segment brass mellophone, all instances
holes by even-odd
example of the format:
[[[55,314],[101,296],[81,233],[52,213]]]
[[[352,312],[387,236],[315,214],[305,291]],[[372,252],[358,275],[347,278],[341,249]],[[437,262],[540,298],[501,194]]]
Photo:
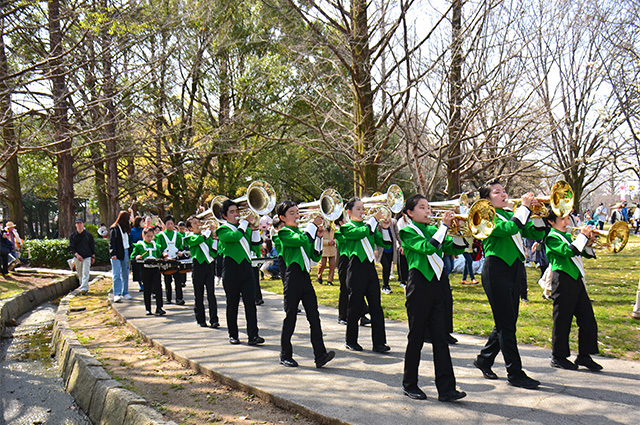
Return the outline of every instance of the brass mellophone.
[[[232,200],[238,204],[241,217],[249,221],[252,225],[256,226],[259,224],[260,216],[271,212],[275,206],[276,202],[276,195],[271,185],[265,181],[257,180],[252,183],[248,188],[244,196]],[[215,220],[217,225],[224,220],[221,213],[222,204],[230,198],[222,195],[218,195],[211,201],[210,208],[203,212],[196,215],[197,218],[206,220],[203,227],[207,224],[212,224],[211,221]]]
[[[587,246],[597,249],[606,249],[613,253],[618,253],[625,247],[628,241],[630,232],[628,224],[629,223],[622,221],[615,222],[607,232],[595,229],[592,230],[592,236],[587,243]],[[575,239],[582,231],[583,227],[567,226],[567,229],[571,230],[572,236]],[[600,237],[605,240],[601,242]]]
[[[458,212],[461,203],[460,199],[446,201],[438,201],[430,203],[431,209],[437,214],[432,217],[435,220],[442,220],[444,212],[449,211],[454,211],[453,221],[448,233],[453,236],[472,237],[476,239],[486,239],[492,232],[495,227],[496,219],[496,212],[491,202],[485,199],[480,199],[473,203],[467,214]]]
[[[325,190],[324,190],[319,199],[315,201],[299,204],[298,207],[300,215],[299,224],[306,224],[314,220],[318,216],[322,216],[324,223],[323,227],[327,228],[331,222],[339,218],[344,212],[343,200],[339,192],[334,189],[330,188]]]
[[[562,179],[553,184],[549,197],[538,197],[534,198],[540,203],[540,206],[533,207],[531,213],[531,218],[543,218],[549,216],[549,211],[544,204],[550,204],[551,208],[556,216],[561,217],[565,217],[570,214],[574,204],[574,192],[568,183]],[[511,203],[514,210],[523,203],[520,199],[508,199],[507,202]]]

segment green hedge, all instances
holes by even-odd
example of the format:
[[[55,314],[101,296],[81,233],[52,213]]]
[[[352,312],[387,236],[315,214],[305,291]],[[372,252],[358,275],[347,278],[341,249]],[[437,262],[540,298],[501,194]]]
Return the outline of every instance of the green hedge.
[[[30,265],[36,267],[43,267],[65,269],[69,268],[67,260],[72,258],[68,239],[37,239],[35,240],[26,240],[22,252],[22,256],[30,256]],[[104,265],[109,264],[109,243],[108,239],[95,239],[96,255],[96,265]]]

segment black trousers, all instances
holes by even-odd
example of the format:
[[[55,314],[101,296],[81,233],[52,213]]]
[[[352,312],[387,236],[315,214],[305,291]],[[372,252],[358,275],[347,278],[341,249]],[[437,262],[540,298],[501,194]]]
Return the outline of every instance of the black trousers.
[[[255,287],[255,293],[256,297],[255,300],[256,302],[264,300],[263,299],[263,298],[260,285],[260,267],[252,267],[254,275]]]
[[[255,300],[255,286],[253,270],[249,261],[245,260],[238,264],[230,257],[224,257],[223,280],[223,285],[227,299],[226,317],[228,330],[230,337],[238,338],[238,326],[237,321],[239,302],[242,296],[247,326],[247,333],[250,340],[258,336],[257,315]]]
[[[338,276],[340,284],[339,298],[338,305],[339,320],[347,321],[347,311],[349,295],[349,291],[347,285],[347,272],[349,261],[348,257],[345,255],[340,255],[338,259],[337,266]]]
[[[156,305],[157,308],[163,308],[163,302],[161,280],[161,274],[158,268],[146,268],[142,266],[140,271],[143,284],[143,296],[146,311],[151,311],[151,295],[155,293]]]
[[[554,301],[553,312],[552,353],[554,357],[565,358],[570,355],[569,342],[569,335],[574,315],[579,329],[578,338],[578,354],[583,355],[595,354],[599,352],[597,341],[597,325],[591,302],[587,294],[582,278],[575,280],[563,271],[552,271],[551,297]]]
[[[397,268],[398,278],[401,283],[406,283],[408,279],[408,263],[405,255],[400,253],[398,253],[398,257]]]
[[[1,268],[0,272],[3,274],[7,274],[9,272],[8,269],[8,258],[9,252],[2,252],[0,254]]]
[[[446,340],[444,299],[448,282],[443,274],[442,279],[427,280],[421,272],[416,269],[410,269],[408,277],[408,282],[406,294],[406,305],[409,323],[408,343],[405,352],[405,359],[403,379],[404,388],[415,388],[418,383],[418,374],[421,352],[424,342],[425,331],[428,329],[431,335],[435,373],[435,383],[440,395],[455,389],[456,383],[448,344]]]
[[[186,279],[186,275],[178,272],[170,274],[164,274],[165,291],[168,304],[172,302],[172,295],[173,291],[172,286],[172,281],[175,283],[176,301],[183,300],[183,293],[182,282]]]
[[[222,277],[224,264],[224,256],[220,255],[218,255],[214,260],[214,268],[215,276],[218,277]]]
[[[521,359],[517,348],[516,327],[519,311],[519,296],[522,283],[524,264],[517,259],[510,267],[500,258],[496,256],[488,256],[485,260],[482,272],[482,284],[491,306],[495,325],[485,346],[481,351],[477,358],[478,363],[483,367],[491,367],[498,353],[502,351],[509,378],[518,378],[524,375]]]
[[[347,320],[346,343],[350,345],[356,344],[358,340],[359,319],[361,318],[364,306],[365,297],[369,307],[369,311],[371,318],[372,340],[374,346],[386,344],[386,336],[384,320],[384,315],[381,304],[380,287],[378,275],[373,262],[366,261],[362,263],[356,255],[350,257],[347,273],[347,284],[349,291],[349,298],[347,312]]]
[[[193,260],[192,283],[194,288],[195,304],[194,310],[197,323],[206,323],[206,317],[204,305],[204,294],[206,289],[207,299],[209,310],[210,323],[214,323],[219,322],[217,311],[217,301],[215,296],[214,287],[215,268],[214,263],[204,263],[200,264],[196,259]]]
[[[382,271],[383,285],[384,287],[389,286],[389,281],[392,267],[393,259],[393,252],[384,252],[383,250],[381,257],[380,262],[382,266]]]
[[[285,317],[283,324],[281,338],[281,357],[288,359],[292,358],[292,349],[291,338],[294,332],[297,318],[298,305],[301,301],[310,327],[310,335],[315,359],[319,359],[327,352],[323,340],[321,325],[318,309],[317,299],[315,291],[311,282],[310,275],[297,264],[295,263],[286,268],[284,282],[284,297]]]

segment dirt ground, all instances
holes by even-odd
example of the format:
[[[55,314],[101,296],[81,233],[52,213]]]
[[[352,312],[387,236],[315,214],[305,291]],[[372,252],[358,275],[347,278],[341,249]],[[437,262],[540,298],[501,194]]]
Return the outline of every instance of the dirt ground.
[[[151,406],[173,421],[180,424],[295,424],[306,425],[315,423],[295,413],[278,408],[252,394],[233,389],[184,367],[179,363],[163,355],[136,336],[134,331],[120,322],[106,302],[111,283],[110,279],[104,279],[92,285],[89,295],[76,297],[70,304],[69,322],[79,339],[103,365],[110,375],[128,389],[145,398]]]

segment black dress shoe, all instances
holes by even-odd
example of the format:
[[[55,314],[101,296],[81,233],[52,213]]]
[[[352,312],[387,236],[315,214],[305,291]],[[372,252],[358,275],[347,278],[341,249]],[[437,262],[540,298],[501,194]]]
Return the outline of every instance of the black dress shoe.
[[[552,358],[550,362],[551,367],[560,368],[570,370],[577,370],[578,366],[577,365],[566,358],[562,358],[552,357]]]
[[[230,337],[229,339],[229,343],[233,345],[237,345],[240,344],[240,340],[236,337]]]
[[[419,388],[417,386],[413,388],[404,388],[403,386],[403,393],[410,398],[418,400],[425,400],[427,397],[425,393]]]
[[[166,310],[165,312],[162,308],[157,308],[155,312],[155,314],[161,316],[166,314]]]
[[[259,345],[257,344],[262,344],[265,342],[264,338],[260,337],[261,336],[256,336],[248,341],[248,344],[252,346]]]
[[[357,343],[349,344],[350,343],[345,343],[345,347],[347,350],[354,351],[362,351],[363,349],[363,347]]]
[[[455,344],[459,341],[457,339],[450,334],[448,334],[446,338],[447,343],[451,345]]]
[[[372,349],[374,352],[383,353],[390,351],[390,347],[389,346],[385,344],[380,344],[382,345],[374,345]]]
[[[513,386],[528,389],[536,389],[540,384],[540,382],[527,376],[525,373],[521,376],[516,378],[512,378],[508,379],[508,383]]]
[[[262,299],[258,300],[257,300],[255,304],[258,305],[256,306],[262,305],[264,304],[264,300]]]
[[[211,327],[216,329],[220,327],[220,326],[219,322],[212,322],[211,325]]]
[[[467,395],[465,392],[456,390],[450,390],[445,393],[438,396],[438,400],[440,401],[447,402],[458,400],[463,398]]]
[[[185,301],[183,300],[177,300],[176,303],[178,305],[185,305]]]
[[[197,324],[201,327],[207,327],[207,326],[206,322],[200,322]]]
[[[290,358],[285,358],[281,357],[279,363],[287,367],[298,367],[298,364],[294,359]]]
[[[596,363],[589,355],[578,355],[575,362],[576,367],[576,369],[578,365],[583,366],[587,368],[591,371],[601,371],[603,368],[600,364]]]
[[[360,326],[365,326],[370,324],[371,322],[371,320],[365,316],[362,316],[360,320]]]
[[[347,325],[347,321],[342,319],[338,319],[338,323],[342,325]]]
[[[473,361],[473,365],[482,371],[484,378],[493,380],[498,379],[498,376],[492,371],[490,367],[486,367],[482,366],[479,364],[477,359]]]
[[[150,311],[146,311],[146,315],[149,316],[154,314]]]
[[[323,355],[319,358],[315,360],[315,362],[316,368],[320,368],[326,364],[330,361],[335,357],[335,352],[333,351],[328,351]]]

